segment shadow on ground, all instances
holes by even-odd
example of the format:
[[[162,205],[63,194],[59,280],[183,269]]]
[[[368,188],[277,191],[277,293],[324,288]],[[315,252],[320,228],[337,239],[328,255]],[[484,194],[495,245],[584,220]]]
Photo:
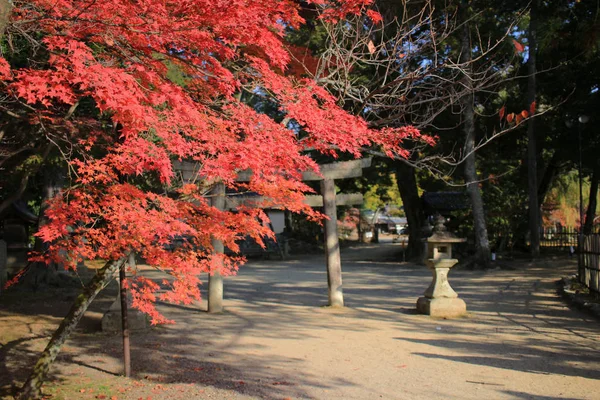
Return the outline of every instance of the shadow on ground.
[[[196,390],[210,388],[225,393],[269,399],[288,397],[311,398],[333,398],[329,393],[342,390],[341,399],[347,393],[372,394],[376,397],[393,398],[386,390],[399,393],[424,393],[424,387],[410,388],[410,379],[417,381],[423,373],[418,371],[404,379],[383,376],[397,371],[380,372],[390,368],[403,368],[394,351],[426,370],[436,365],[453,376],[461,376],[456,370],[468,368],[460,384],[484,386],[492,398],[542,399],[569,398],[567,393],[557,397],[543,395],[523,387],[507,387],[510,383],[495,383],[472,378],[483,371],[491,377],[501,371],[555,377],[575,377],[600,380],[600,362],[598,321],[565,307],[555,293],[553,279],[567,273],[572,266],[560,260],[518,265],[512,270],[473,271],[459,270],[450,272],[450,283],[468,304],[469,316],[456,320],[435,320],[415,313],[415,302],[429,284],[431,277],[425,266],[390,261],[397,252],[397,246],[388,245],[379,262],[371,247],[344,249],[344,291],[347,309],[327,308],[326,274],[323,257],[310,256],[288,261],[252,261],[241,269],[239,276],[225,280],[225,313],[218,315],[205,313],[206,303],[188,306],[160,304],[158,308],[177,324],[134,334],[132,338],[132,366],[136,379],[148,386],[194,384]],[[101,314],[97,307],[95,313],[59,356],[60,368],[52,378],[65,383],[71,366],[85,367],[83,372],[114,376],[120,373],[120,337],[94,333]],[[36,314],[35,308],[26,309],[24,315],[35,316],[36,327],[29,327],[28,336],[2,342],[0,380],[4,396],[14,387],[5,377],[18,382],[25,378],[27,370],[46,341],[39,338],[49,332],[38,328],[58,321],[57,317],[67,312],[61,307]],[[21,315],[15,307],[0,314],[18,319]],[[108,308],[111,299],[110,292],[96,305]],[[444,398],[446,392],[432,392],[431,398]],[[162,280],[151,271],[148,276]]]

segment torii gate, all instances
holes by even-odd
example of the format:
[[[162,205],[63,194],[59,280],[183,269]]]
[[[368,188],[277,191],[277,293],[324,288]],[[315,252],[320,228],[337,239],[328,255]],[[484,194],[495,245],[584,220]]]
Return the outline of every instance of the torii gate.
[[[341,259],[337,228],[337,206],[334,180],[361,177],[363,168],[371,167],[372,158],[363,159],[320,165],[320,175],[310,171],[303,172],[303,181],[320,181],[321,195],[306,196],[305,202],[312,207],[323,207],[323,212],[329,218],[325,222],[325,251],[327,263],[328,291],[329,307],[344,307],[342,282]],[[212,313],[223,311],[223,278],[219,273],[215,273],[209,276],[208,289],[208,311]],[[226,198],[224,183],[217,183],[213,191],[212,205],[221,210],[233,208],[247,200],[257,201],[261,198],[239,196],[234,199]],[[198,176],[196,164],[189,162],[174,163],[176,169],[182,172],[184,181],[190,181]],[[362,194],[340,195],[339,205],[362,204]],[[252,171],[240,171],[237,180],[241,182],[250,181]],[[223,243],[217,240],[213,240],[214,252],[223,253],[224,249]]]

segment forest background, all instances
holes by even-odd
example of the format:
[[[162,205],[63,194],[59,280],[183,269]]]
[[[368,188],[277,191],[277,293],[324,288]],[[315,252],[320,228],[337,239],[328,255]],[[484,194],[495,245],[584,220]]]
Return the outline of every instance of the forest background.
[[[222,254],[223,245],[236,252],[239,240],[249,234],[258,242],[271,235],[263,208],[275,205],[316,220],[321,216],[301,201],[311,187],[302,182],[302,171],[317,171],[317,164],[372,155],[376,163],[363,179],[338,184],[339,189],[375,193],[385,202],[397,200],[389,185],[397,186],[409,227],[408,257],[421,258],[425,216],[420,196],[423,191],[466,191],[470,206],[459,229],[471,239],[474,266],[487,268],[491,251],[519,247],[539,256],[541,226],[583,225],[584,232],[594,231],[600,168],[597,140],[599,4],[591,1],[405,1],[367,0],[233,3],[183,2],[93,2],[0,1],[1,161],[2,174],[0,216],[24,201],[38,216],[32,268],[27,268],[28,281],[38,283],[47,262],[75,269],[81,259],[106,259],[84,303],[88,304],[134,251],[173,277],[169,292],[158,295],[160,285],[138,276],[129,278],[135,306],[150,314],[155,322],[166,322],[153,306],[156,299],[187,303],[199,297],[199,272],[234,274],[244,258]],[[226,190],[262,194],[264,203],[230,212],[218,205]],[[60,344],[51,346],[23,390],[34,398]],[[180,182],[174,161],[191,160],[201,167],[195,182]],[[573,216],[575,181],[585,182],[585,218]],[[241,183],[238,178],[239,170],[252,170],[252,178]],[[183,243],[173,250],[166,247],[176,239]]]

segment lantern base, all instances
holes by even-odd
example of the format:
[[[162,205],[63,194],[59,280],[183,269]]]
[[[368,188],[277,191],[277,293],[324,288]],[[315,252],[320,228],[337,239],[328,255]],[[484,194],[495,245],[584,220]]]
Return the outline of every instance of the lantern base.
[[[420,297],[417,302],[417,310],[421,313],[432,317],[443,318],[455,318],[463,316],[467,314],[466,304],[461,298],[447,298],[443,297],[437,298]]]

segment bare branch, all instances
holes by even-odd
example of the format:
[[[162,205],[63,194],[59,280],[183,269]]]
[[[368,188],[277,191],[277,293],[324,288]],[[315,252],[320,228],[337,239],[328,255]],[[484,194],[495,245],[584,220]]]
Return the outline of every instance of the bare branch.
[[[363,17],[358,16],[349,22],[322,25],[327,34],[326,50],[320,55],[319,67],[314,78],[340,99],[342,105],[365,118],[372,128],[412,126],[422,129],[454,129],[463,122],[459,120],[455,126],[441,128],[436,125],[436,119],[447,110],[459,116],[462,111],[461,99],[473,93],[493,96],[499,84],[514,75],[513,59],[507,58],[501,47],[524,12],[519,12],[512,23],[495,38],[483,36],[479,29],[475,29],[471,57],[461,57],[461,47],[452,44],[453,40],[466,24],[475,25],[474,20],[481,17],[481,13],[472,15],[466,20],[459,20],[455,8],[447,7],[437,10],[431,0],[425,0],[416,7],[414,3],[403,0],[398,7],[397,15],[384,15],[386,23],[375,25]],[[414,167],[428,170],[436,177],[448,181],[447,177],[473,152],[466,154],[460,149],[451,154],[422,156],[415,161],[401,159]],[[513,130],[517,126],[503,126],[500,131],[485,137],[475,147],[475,152],[497,138]],[[415,145],[414,151],[424,150],[422,145]],[[371,155],[377,150],[365,149]]]

